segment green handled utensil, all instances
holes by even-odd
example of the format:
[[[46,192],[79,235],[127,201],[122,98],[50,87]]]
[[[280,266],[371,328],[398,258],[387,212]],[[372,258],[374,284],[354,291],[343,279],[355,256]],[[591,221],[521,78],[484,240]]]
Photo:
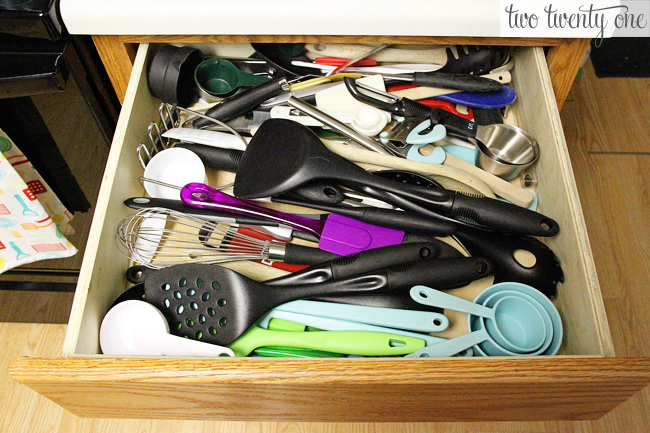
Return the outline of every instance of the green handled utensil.
[[[247,356],[257,348],[267,346],[285,346],[319,350],[337,353],[366,356],[388,356],[409,354],[425,346],[424,340],[416,338],[386,333],[362,331],[323,331],[303,332],[266,330],[254,325],[228,346],[238,357]]]
[[[258,356],[269,357],[279,357],[302,358],[343,358],[347,355],[317,350],[282,346],[265,346],[254,350],[253,354]]]

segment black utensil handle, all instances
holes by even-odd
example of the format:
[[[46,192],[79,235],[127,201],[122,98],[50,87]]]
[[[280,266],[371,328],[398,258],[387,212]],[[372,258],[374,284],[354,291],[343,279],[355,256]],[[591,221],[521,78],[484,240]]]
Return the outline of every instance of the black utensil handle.
[[[519,235],[513,235],[495,232],[488,232],[464,227],[459,229],[456,235],[470,254],[489,258],[494,264],[495,283],[504,282],[519,282],[535,288],[550,298],[556,296],[558,283],[564,282],[564,274],[559,259],[549,247],[536,238]],[[534,265],[520,263],[515,254],[516,251],[525,251],[534,256]]]
[[[125,205],[130,208],[140,210],[144,209],[161,208],[167,209],[173,211],[185,213],[185,214],[211,221],[218,221],[231,224],[252,225],[279,226],[279,224],[248,216],[235,214],[224,211],[212,209],[198,208],[186,205],[179,200],[144,197],[133,197],[124,201]]]
[[[311,247],[288,243],[285,248],[285,252],[282,261],[288,264],[313,265],[321,263],[340,257],[341,256],[335,254]]]
[[[413,100],[406,98],[402,98],[399,103],[401,109],[399,114],[405,117],[413,117],[423,119],[427,119],[435,112],[433,108],[425,105]]]
[[[415,72],[413,75],[413,84],[418,86],[435,87],[474,92],[487,92],[499,90],[503,85],[498,81],[476,75],[451,73],[431,72]]]
[[[126,272],[126,277],[129,282],[136,284],[144,283],[148,275],[156,270],[140,265],[129,267]]]
[[[432,123],[444,125],[448,134],[459,136],[465,138],[475,138],[477,131],[477,125],[476,123],[457,115],[446,111],[439,108],[435,108],[431,118]]]
[[[471,257],[465,258],[443,259],[405,264],[378,270],[363,274],[316,284],[308,284],[274,287],[273,296],[278,303],[288,302],[293,300],[346,294],[361,293],[369,294],[407,290],[413,286],[421,284],[436,288],[448,288],[459,287],[491,274],[493,270],[493,264],[487,259]]]
[[[447,222],[414,213],[386,209],[366,207],[356,208],[339,206],[335,206],[296,199],[295,191],[290,194],[285,194],[278,196],[272,197],[272,201],[282,203],[312,208],[338,214],[350,218],[371,224],[392,229],[443,237],[453,235],[456,230],[456,225],[451,222]]]
[[[293,190],[291,194],[307,202],[317,202],[329,205],[337,205],[344,201],[346,198],[341,189],[325,181],[316,181],[302,186]]]
[[[204,115],[224,122],[230,120],[252,109],[266,100],[285,92],[288,91],[288,85],[285,78],[278,78],[245,90],[224,100],[207,111]],[[213,124],[208,119],[200,118],[193,122],[194,128],[200,128]]]
[[[503,124],[503,117],[500,109],[485,109],[473,107],[472,111],[474,115],[474,122],[478,125]]]
[[[540,213],[504,201],[482,197],[470,197],[457,192],[451,211],[453,217],[461,220],[474,222],[479,225],[507,233],[535,236],[548,237],[556,235],[560,228],[556,221]]]
[[[228,171],[234,173],[236,172],[243,155],[243,151],[234,149],[226,149],[195,143],[179,143],[173,146],[187,149],[198,155],[205,166],[218,170]]]
[[[453,235],[456,231],[456,224],[445,222],[419,215],[414,213],[377,208],[368,208],[363,211],[363,221],[380,226],[402,230],[413,233],[425,234],[444,237]]]
[[[493,274],[494,266],[490,260],[479,257],[463,257],[461,258],[441,258],[427,262],[417,262],[394,266],[387,268],[388,287],[394,292],[407,290],[416,285],[424,285],[438,289],[449,289],[464,286],[476,280]]]
[[[264,282],[265,284],[275,286],[283,286],[301,284],[313,284],[325,281],[344,278],[399,264],[420,261],[428,261],[436,258],[440,254],[440,249],[437,245],[427,242],[419,242],[407,244],[393,245],[364,251],[350,255],[337,258],[288,275]]]

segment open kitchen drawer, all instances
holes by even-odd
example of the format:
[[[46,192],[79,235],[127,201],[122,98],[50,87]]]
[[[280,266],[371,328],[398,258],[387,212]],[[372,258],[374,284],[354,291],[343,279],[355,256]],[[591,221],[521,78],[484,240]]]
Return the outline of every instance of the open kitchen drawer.
[[[563,318],[565,333],[561,355],[551,357],[410,359],[339,359],[305,360],[246,358],[210,359],[188,358],[109,358],[100,354],[98,336],[100,323],[111,302],[127,286],[124,274],[129,262],[118,250],[115,235],[116,226],[130,211],[121,202],[144,191],[136,180],[143,172],[135,156],[135,147],[146,138],[148,123],[157,118],[160,101],[151,96],[147,87],[146,66],[156,46],[144,44],[139,48],[101,189],[61,358],[47,359],[20,358],[13,360],[10,370],[13,377],[77,415],[91,417],[250,420],[355,421],[442,421],[592,419],[600,417],[650,383],[650,359],[615,358],[592,255],[549,75],[542,48],[515,48],[516,65],[512,84],[519,96],[513,111],[520,125],[539,140],[542,155],[536,166],[541,212],[557,220],[561,227],[560,235],[546,240],[561,261],[566,276],[555,302]]]

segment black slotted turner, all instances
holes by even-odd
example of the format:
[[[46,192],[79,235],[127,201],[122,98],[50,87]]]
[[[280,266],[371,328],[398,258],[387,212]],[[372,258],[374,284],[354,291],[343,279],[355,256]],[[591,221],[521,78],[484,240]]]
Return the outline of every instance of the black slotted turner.
[[[131,267],[127,272],[127,278],[134,283],[144,282],[145,300],[158,308],[170,322],[170,330],[172,334],[224,346],[235,340],[267,312],[277,306],[294,300],[351,293],[378,293],[415,285],[429,281],[432,277],[431,267],[425,266],[398,266],[382,269],[365,274],[313,284],[273,287],[253,280],[224,267],[202,264],[181,264],[158,270],[154,270],[139,266]],[[478,258],[476,263],[470,271],[478,279],[492,272],[492,262]]]

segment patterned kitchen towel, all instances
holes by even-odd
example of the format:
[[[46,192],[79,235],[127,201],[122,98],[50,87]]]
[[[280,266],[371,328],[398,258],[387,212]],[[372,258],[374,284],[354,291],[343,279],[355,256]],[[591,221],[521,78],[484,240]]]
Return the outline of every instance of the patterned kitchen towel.
[[[45,209],[57,226],[66,224],[73,219],[73,214],[69,212],[49,186],[30,162],[10,138],[0,128],[0,151],[6,158],[17,173],[27,185],[29,189],[25,194],[30,194],[30,201],[35,196]]]
[[[67,224],[73,216],[65,209],[31,165],[8,137],[0,129],[0,192],[0,273],[20,265],[46,259],[71,257],[78,251],[65,237],[56,224]]]

